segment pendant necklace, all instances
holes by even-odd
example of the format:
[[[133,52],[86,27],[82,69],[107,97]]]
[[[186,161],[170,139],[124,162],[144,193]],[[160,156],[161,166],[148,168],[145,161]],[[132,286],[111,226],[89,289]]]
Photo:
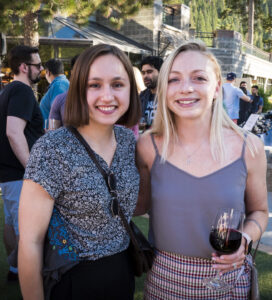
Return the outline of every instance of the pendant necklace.
[[[203,140],[194,151],[190,154],[189,155],[187,154],[185,149],[181,142],[179,140],[179,143],[182,148],[184,152],[187,157],[185,160],[186,165],[189,166],[192,162],[191,157],[192,159],[193,155],[197,153],[200,149],[203,144],[204,144],[205,140]]]

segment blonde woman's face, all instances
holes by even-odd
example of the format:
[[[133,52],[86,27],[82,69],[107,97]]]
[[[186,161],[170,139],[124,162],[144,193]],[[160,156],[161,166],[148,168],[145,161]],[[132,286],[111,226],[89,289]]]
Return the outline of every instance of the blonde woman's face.
[[[214,63],[209,58],[197,51],[187,51],[179,54],[174,61],[169,76],[168,80],[167,97],[166,95],[168,108],[174,113],[176,119],[195,119],[202,118],[210,121],[213,99],[217,97],[220,87],[220,83],[216,76]]]

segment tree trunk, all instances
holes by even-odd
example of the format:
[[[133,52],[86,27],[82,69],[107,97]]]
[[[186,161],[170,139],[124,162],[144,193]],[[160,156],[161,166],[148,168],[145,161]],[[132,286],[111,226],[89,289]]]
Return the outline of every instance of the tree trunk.
[[[39,46],[39,42],[38,23],[38,16],[36,12],[33,13],[31,12],[24,17],[24,45],[33,47],[37,47]]]
[[[249,44],[253,45],[254,39],[254,9],[255,11],[254,4],[254,0],[249,0],[249,4],[248,19],[248,35],[247,39]]]

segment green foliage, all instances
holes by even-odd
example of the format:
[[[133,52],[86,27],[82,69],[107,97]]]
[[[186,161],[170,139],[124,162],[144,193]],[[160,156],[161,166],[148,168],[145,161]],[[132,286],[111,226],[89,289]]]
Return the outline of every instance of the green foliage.
[[[54,16],[58,15],[69,16],[73,17],[74,21],[79,24],[87,24],[90,15],[98,11],[102,13],[106,18],[110,18],[114,25],[120,26],[125,18],[138,12],[141,7],[147,6],[152,4],[153,0],[142,0],[138,1],[130,0],[79,0],[75,1],[69,0],[35,0],[13,1],[0,0],[0,6],[2,14],[0,20],[0,32],[10,32],[17,36],[19,31],[14,29],[19,27],[22,32],[22,19],[31,12],[39,13],[44,20],[47,21],[51,20]],[[119,12],[118,18],[111,16],[113,10]]]
[[[272,110],[272,89],[268,90],[265,93],[264,90],[262,87],[259,87],[259,94],[263,99],[264,101],[263,112],[266,112]],[[271,101],[269,101],[269,98],[271,98]]]

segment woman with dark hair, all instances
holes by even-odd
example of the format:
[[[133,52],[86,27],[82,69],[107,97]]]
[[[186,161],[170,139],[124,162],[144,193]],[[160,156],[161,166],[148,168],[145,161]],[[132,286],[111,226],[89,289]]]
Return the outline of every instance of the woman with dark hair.
[[[129,237],[119,217],[113,216],[111,210],[112,198],[105,180],[83,146],[72,132],[70,128],[76,129],[79,134],[92,149],[100,165],[108,175],[114,174],[116,181],[116,191],[118,200],[129,222],[131,218],[136,204],[139,185],[139,175],[135,165],[135,140],[132,131],[116,124],[131,127],[138,122],[140,115],[140,105],[132,67],[127,56],[116,47],[102,44],[89,48],[79,56],[73,70],[66,104],[64,121],[66,126],[46,134],[34,145],[26,170],[20,202],[19,278],[24,299],[44,299],[42,278],[43,260],[43,246],[45,238],[49,239],[50,249],[58,256],[54,276],[57,280],[49,299],[93,299],[124,300],[133,299],[134,287],[134,276],[127,252]],[[66,270],[62,278],[57,277]],[[47,251],[45,257],[49,256]]]

